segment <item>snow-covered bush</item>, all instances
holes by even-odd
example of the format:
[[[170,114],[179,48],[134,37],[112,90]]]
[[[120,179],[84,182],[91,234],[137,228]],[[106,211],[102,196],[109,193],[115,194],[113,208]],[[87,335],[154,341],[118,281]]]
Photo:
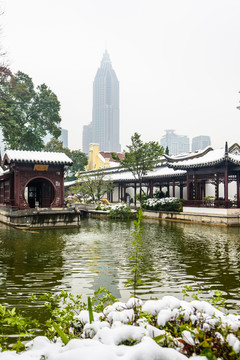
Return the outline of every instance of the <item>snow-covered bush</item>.
[[[172,197],[167,197],[165,198],[150,198],[142,202],[142,207],[147,210],[151,210],[160,211],[158,210],[167,211],[176,211],[178,212],[182,211],[182,201],[179,199]]]
[[[240,315],[226,314],[206,301],[197,300],[189,301],[181,300],[173,296],[165,296],[159,299],[145,301],[135,298],[131,298],[126,302],[118,301],[107,292],[103,297],[98,293],[95,299],[100,295],[100,301],[103,306],[94,305],[94,299],[92,299],[93,306],[92,321],[90,320],[88,307],[63,291],[62,300],[65,308],[59,309],[52,307],[51,320],[46,336],[39,336],[22,346],[26,348],[19,355],[14,351],[8,351],[0,352],[0,360],[13,360],[17,359],[26,360],[32,359],[39,360],[45,359],[52,360],[76,359],[86,360],[90,359],[95,360],[117,359],[126,360],[188,360],[240,360]],[[53,298],[47,298],[46,306],[50,309],[49,301],[56,305]]]
[[[112,205],[109,213],[111,218],[129,219],[130,218],[134,215],[133,214],[131,211],[130,207],[125,203],[117,203],[119,204]]]

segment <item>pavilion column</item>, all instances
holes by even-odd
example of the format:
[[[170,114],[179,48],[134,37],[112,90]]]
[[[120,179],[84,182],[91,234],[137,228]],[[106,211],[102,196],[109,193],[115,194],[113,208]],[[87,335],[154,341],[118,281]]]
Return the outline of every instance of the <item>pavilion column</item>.
[[[226,165],[224,175],[224,191],[225,203],[225,207],[228,207],[228,168],[226,163]]]
[[[175,197],[175,180],[173,180],[172,185],[172,196]]]
[[[150,198],[154,197],[153,196],[153,183],[151,179],[149,184],[150,190]]]
[[[126,184],[124,184],[123,191],[123,197],[125,203],[126,201]]]
[[[183,199],[183,184],[181,180],[180,185],[180,199]]]
[[[195,175],[193,175],[192,182],[193,188],[192,192],[192,196],[193,200],[196,200],[196,180]]]
[[[62,181],[61,188],[61,195],[62,201],[61,199],[62,203],[62,206],[64,206],[64,181]],[[61,171],[62,179],[64,179],[64,171]],[[12,205],[14,205],[13,203]]]
[[[215,200],[218,201],[219,199],[219,177],[217,173],[215,173],[214,176],[215,192]]]
[[[238,172],[237,175],[237,207],[240,207],[239,201],[240,203],[240,196],[239,187],[240,177]]]
[[[187,174],[187,201],[191,200],[190,199],[190,183],[189,174]]]
[[[170,195],[169,188],[169,183],[168,181],[167,188],[167,197],[171,196]]]
[[[134,188],[134,204],[136,208],[136,200],[137,190],[137,186],[135,181]]]
[[[122,201],[121,200],[121,184],[119,184],[118,187],[118,202]]]

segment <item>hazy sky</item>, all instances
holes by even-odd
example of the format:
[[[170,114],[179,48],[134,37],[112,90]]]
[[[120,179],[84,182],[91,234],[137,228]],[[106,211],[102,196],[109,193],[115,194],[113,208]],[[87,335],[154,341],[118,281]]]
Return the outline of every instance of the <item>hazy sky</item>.
[[[69,130],[69,148],[78,150],[82,145],[82,127],[91,122],[92,106],[92,83],[106,47],[120,83],[120,142],[124,150],[129,143],[131,135],[136,131],[141,134],[144,141],[154,140],[159,141],[167,129],[175,129],[177,134],[191,137],[199,135],[210,135],[213,147],[223,147],[226,140],[231,144],[235,142],[240,143],[240,111],[235,108],[240,104],[240,0],[4,0],[0,0],[5,14],[0,19],[3,24],[2,43],[8,55],[10,66],[13,72],[20,70],[32,77],[35,85],[46,83],[57,95],[61,103],[62,127]]]

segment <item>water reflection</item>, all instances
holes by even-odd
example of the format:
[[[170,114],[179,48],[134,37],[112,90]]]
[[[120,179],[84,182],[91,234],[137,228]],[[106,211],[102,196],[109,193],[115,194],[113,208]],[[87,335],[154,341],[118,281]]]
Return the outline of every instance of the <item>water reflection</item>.
[[[61,283],[64,276],[62,254],[65,247],[65,242],[62,238],[60,233],[54,231],[32,232],[22,231],[1,225],[0,228],[0,271],[1,275],[0,298],[0,302],[5,305],[19,307],[28,315],[30,303],[28,298],[31,293],[37,294],[41,294],[45,292],[49,292],[56,291]]]
[[[124,301],[128,299],[131,291],[124,286],[126,279],[131,277],[131,269],[133,265],[129,259],[132,249],[130,233],[134,230],[132,221],[126,222],[93,219],[83,219],[81,229],[23,232],[0,224],[0,299],[1,303],[19,307],[25,311],[38,312],[37,307],[43,304],[36,304],[35,308],[28,302],[28,296],[32,293],[38,294],[48,291],[55,292],[65,288],[76,294],[82,293],[84,300],[102,285],[108,289],[117,297]],[[240,277],[239,273],[240,257],[239,228],[225,228],[166,222],[160,223],[150,220],[144,220],[144,227],[140,275],[145,284],[138,289],[138,295],[145,299],[151,296],[156,297],[168,294],[172,294],[182,299],[182,289],[185,284],[191,285],[195,288],[200,287],[205,292],[219,289],[223,291],[230,307],[235,308],[240,304],[238,297]]]

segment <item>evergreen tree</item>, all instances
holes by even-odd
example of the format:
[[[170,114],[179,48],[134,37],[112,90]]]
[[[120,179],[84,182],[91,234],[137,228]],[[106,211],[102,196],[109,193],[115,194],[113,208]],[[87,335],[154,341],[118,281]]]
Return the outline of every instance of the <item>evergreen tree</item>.
[[[42,150],[44,146],[44,138],[48,132],[56,138],[60,137],[61,131],[59,126],[61,119],[59,114],[60,108],[60,103],[54,93],[44,84],[39,86],[35,89],[31,78],[27,75],[19,71],[14,75],[6,67],[1,67],[0,70],[0,124],[3,134],[4,141],[8,149],[31,150]]]

